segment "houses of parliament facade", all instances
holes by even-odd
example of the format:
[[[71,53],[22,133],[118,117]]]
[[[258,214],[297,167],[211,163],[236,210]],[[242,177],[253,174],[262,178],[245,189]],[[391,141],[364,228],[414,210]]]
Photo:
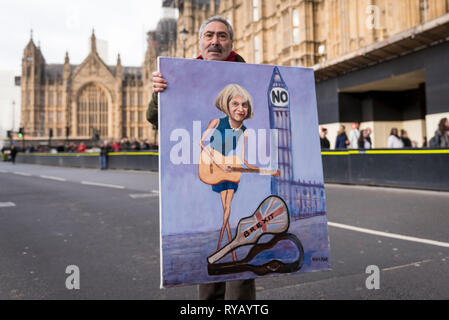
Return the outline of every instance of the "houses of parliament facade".
[[[209,17],[218,14],[227,19],[234,27],[234,49],[250,63],[291,66],[311,67],[322,62],[329,61],[366,46],[441,16],[449,12],[449,1],[445,0],[269,0],[165,0],[163,5],[179,9],[178,34],[184,27],[189,33],[186,42],[186,57],[190,58],[198,56],[198,33],[201,23]],[[183,46],[179,40],[176,55],[181,58]]]
[[[24,52],[22,78],[22,125],[27,133],[35,137],[48,136],[48,129],[52,127],[55,136],[65,136],[66,127],[70,127],[70,137],[89,138],[93,129],[99,130],[101,136],[113,139],[123,136],[156,139],[156,133],[145,119],[145,111],[151,96],[151,72],[157,69],[157,56],[170,56],[192,58],[198,57],[198,31],[203,21],[216,14],[226,18],[234,28],[234,49],[249,63],[305,67],[313,68],[315,73],[319,122],[328,129],[331,143],[339,126],[358,122],[374,131],[372,136],[374,147],[384,147],[390,127],[408,130],[411,139],[420,142],[426,135],[429,140],[440,117],[449,116],[449,41],[449,0],[163,0],[163,8],[177,14],[161,18],[155,31],[148,32],[148,47],[142,67],[122,67],[119,56],[115,66],[107,66],[96,53],[94,34],[89,56],[78,66],[71,65],[67,55],[63,65],[46,64],[40,51],[31,39]]]
[[[20,81],[22,98],[21,113],[21,127],[24,131],[27,140],[31,143],[52,138],[57,141],[75,140],[80,141],[91,141],[95,134],[101,139],[116,140],[124,137],[146,139],[153,143],[156,138],[155,132],[146,120],[145,114],[151,92],[151,81],[148,60],[144,62],[142,67],[130,67],[122,66],[119,54],[115,66],[106,65],[97,52],[95,35],[93,31],[91,38],[90,53],[81,64],[77,65],[70,64],[68,52],[63,64],[47,64],[40,49],[31,38],[24,51],[22,62],[22,73]]]

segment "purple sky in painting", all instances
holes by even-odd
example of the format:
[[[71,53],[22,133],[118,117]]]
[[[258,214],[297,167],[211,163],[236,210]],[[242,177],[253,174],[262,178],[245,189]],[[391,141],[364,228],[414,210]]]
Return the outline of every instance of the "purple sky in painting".
[[[170,160],[170,150],[180,141],[170,141],[170,136],[174,129],[184,129],[190,132],[190,157],[192,160],[192,150],[198,150],[199,136],[192,141],[193,133],[193,121],[201,121],[201,133],[205,130],[210,120],[226,116],[214,106],[215,97],[227,84],[236,83],[246,88],[252,96],[254,104],[254,117],[244,122],[246,128],[269,130],[269,114],[267,94],[274,66],[166,58],[160,58],[160,70],[168,84],[168,88],[160,97],[160,131],[161,183],[162,235],[218,230],[222,223],[222,208],[219,194],[212,191],[210,186],[203,183],[198,179],[197,165],[174,165]],[[289,89],[291,114],[294,174],[296,180],[323,182],[322,167],[318,131],[315,88],[313,70],[304,68],[278,67]],[[235,227],[240,219],[253,214],[260,202],[270,195],[270,177],[253,174],[243,174],[238,190],[233,199],[230,220],[231,227]]]

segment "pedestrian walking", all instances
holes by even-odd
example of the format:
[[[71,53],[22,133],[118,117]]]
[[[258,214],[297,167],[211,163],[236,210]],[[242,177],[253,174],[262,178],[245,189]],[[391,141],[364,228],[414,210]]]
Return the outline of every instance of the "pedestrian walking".
[[[330,143],[326,136],[328,132],[326,128],[322,128],[320,134],[320,141],[321,149],[330,149]]]
[[[370,135],[370,131],[369,129],[365,129],[361,131],[360,136],[358,140],[358,148],[361,149],[371,149],[372,147],[372,145]]]
[[[388,140],[387,144],[388,148],[403,148],[404,146],[404,144],[398,135],[398,129],[396,128],[392,128]]]
[[[346,149],[350,142],[349,141],[347,135],[345,131],[345,127],[344,125],[340,125],[340,127],[337,133],[338,133],[336,140],[336,149]]]
[[[112,151],[115,152],[119,152],[121,150],[120,145],[120,141],[117,141],[116,139],[112,145]]]
[[[111,149],[110,148],[109,143],[106,139],[103,143],[103,144],[100,149],[100,166],[101,170],[105,170],[107,169],[108,155]]]
[[[448,147],[449,145],[449,139],[447,135],[447,133],[449,130],[449,120],[446,118],[442,118],[439,122],[437,130],[436,130],[434,135],[429,142],[429,146],[432,148],[444,147]]]
[[[78,152],[82,153],[86,151],[86,147],[84,143],[85,142],[81,142],[77,149]]]
[[[402,141],[405,148],[409,148],[412,147],[412,143],[408,136],[407,130],[401,129],[401,137],[400,137]]]
[[[16,154],[17,156],[18,151],[15,145],[13,144],[11,147],[10,151],[10,155],[12,163],[15,164]]]
[[[131,146],[131,150],[136,151],[140,151],[140,143],[137,139],[133,137],[132,139]]]
[[[127,138],[126,136],[122,138],[120,145],[121,150],[126,151],[127,151],[131,150],[131,144],[128,138],[128,136]]]
[[[352,125],[352,129],[349,134],[349,141],[350,143],[349,148],[353,149],[357,149],[359,147],[358,142],[361,135],[361,133],[359,130],[359,123],[353,123]]]

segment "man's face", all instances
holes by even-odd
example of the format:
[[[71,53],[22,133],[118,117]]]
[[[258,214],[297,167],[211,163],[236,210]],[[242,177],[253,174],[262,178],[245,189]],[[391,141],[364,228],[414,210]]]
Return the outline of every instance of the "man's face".
[[[213,21],[206,26],[199,41],[199,48],[202,56],[204,60],[214,60],[223,61],[227,59],[230,54],[232,50],[232,41],[228,29],[224,23],[217,21]]]

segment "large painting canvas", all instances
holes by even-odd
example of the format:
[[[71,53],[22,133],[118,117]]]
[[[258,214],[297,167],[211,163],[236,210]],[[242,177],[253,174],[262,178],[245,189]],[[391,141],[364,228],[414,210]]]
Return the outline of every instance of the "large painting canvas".
[[[159,69],[169,86],[159,97],[161,266],[161,286],[165,287],[294,274],[330,269],[325,195],[319,139],[315,88],[313,69],[303,68],[167,58],[159,58]]]

